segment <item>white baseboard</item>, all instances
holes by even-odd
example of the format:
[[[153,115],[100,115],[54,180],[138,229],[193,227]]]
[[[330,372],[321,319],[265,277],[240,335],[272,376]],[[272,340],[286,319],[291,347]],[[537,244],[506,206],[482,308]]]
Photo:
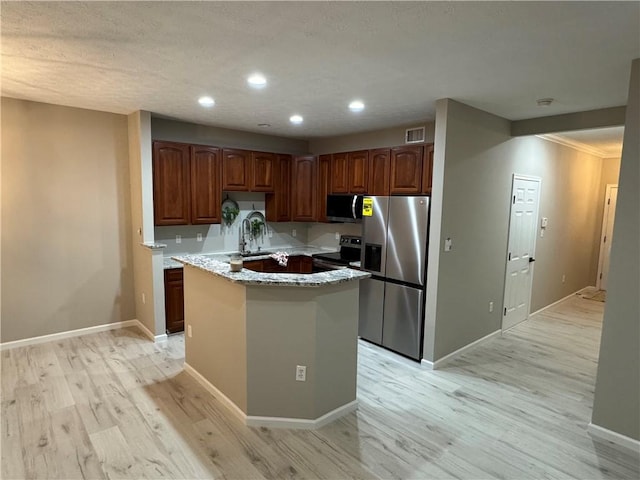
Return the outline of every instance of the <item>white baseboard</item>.
[[[167,341],[168,337],[166,333],[164,333],[159,335],[155,335],[143,324],[138,320],[136,320],[137,324],[136,326],[142,331],[145,336],[151,340],[155,342]]]
[[[253,416],[247,415],[238,406],[216,387],[185,361],[184,366],[185,372],[192,376],[200,385],[213,395],[235,415],[243,421],[247,426],[252,427],[286,428],[293,429],[314,429],[319,428],[356,409],[358,404],[357,399],[351,402],[335,409],[316,419],[303,419],[295,418],[275,417]]]
[[[421,364],[430,370],[435,370],[441,368],[446,364],[463,354],[498,336],[500,336],[502,332],[501,330],[497,330],[455,351],[450,353],[434,362],[424,359],[421,360]]]
[[[154,336],[150,330],[137,319],[133,319],[124,321],[117,322],[67,331],[8,342],[0,343],[0,351],[21,347],[40,344],[70,338],[122,328],[135,327],[139,329],[146,337],[155,342],[165,341],[169,337],[165,334]]]
[[[231,400],[216,387],[212,384],[196,370],[186,362],[184,364],[184,371],[191,376],[206,390],[214,396],[246,424],[246,414]]]
[[[630,450],[635,453],[640,454],[640,441],[631,438],[592,423],[589,423],[587,429],[589,434],[594,438],[612,443],[625,449]]]
[[[578,294],[584,290],[590,288],[596,288],[592,286],[586,286],[550,304],[536,311],[529,314],[529,317],[533,315],[537,314],[554,306]]]
[[[358,403],[357,399],[342,406],[341,406],[314,420],[310,419],[287,418],[279,417],[247,416],[245,422],[247,426],[254,427],[284,428],[293,429],[317,429],[357,409]]]
[[[83,335],[92,334],[117,329],[130,327],[134,326],[139,328],[142,324],[136,319],[101,325],[45,335],[23,339],[14,341],[6,342],[0,344],[0,351],[20,347],[33,345],[75,337]]]

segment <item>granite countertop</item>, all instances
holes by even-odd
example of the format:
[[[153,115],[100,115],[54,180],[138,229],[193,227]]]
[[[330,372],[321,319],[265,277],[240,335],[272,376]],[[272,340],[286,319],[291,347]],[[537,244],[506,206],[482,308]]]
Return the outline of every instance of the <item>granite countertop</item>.
[[[244,268],[239,272],[230,272],[230,266],[224,259],[228,261],[229,255],[219,254],[217,255],[186,255],[173,257],[174,260],[186,265],[195,267],[217,276],[224,278],[234,283],[239,283],[244,285],[283,286],[318,287],[358,280],[370,277],[369,273],[348,268],[323,272],[308,274],[280,273],[270,273],[256,272]],[[257,257],[249,257],[253,259],[267,258],[268,255]],[[311,253],[294,253],[298,255],[311,255]],[[315,251],[327,251],[321,249]]]
[[[310,256],[317,253],[326,253],[340,251],[336,248],[323,248],[311,246],[301,246],[297,247],[270,247],[264,255],[256,255],[242,258],[246,262],[267,259],[271,253],[278,252],[284,252],[291,256]],[[217,260],[221,262],[229,262],[231,255],[237,252],[232,252],[230,253],[219,253],[199,254],[195,256],[202,256],[211,259]],[[176,256],[172,257],[164,257],[164,269],[178,268],[182,268],[183,264],[174,259]],[[180,256],[190,256],[193,254],[185,254]]]

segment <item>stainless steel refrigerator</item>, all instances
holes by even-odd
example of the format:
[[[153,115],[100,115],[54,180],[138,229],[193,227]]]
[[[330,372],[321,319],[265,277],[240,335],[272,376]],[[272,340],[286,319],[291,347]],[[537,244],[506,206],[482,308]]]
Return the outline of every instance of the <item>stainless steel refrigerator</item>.
[[[426,258],[429,222],[429,196],[414,196],[409,197],[364,197],[365,210],[369,201],[371,208],[371,216],[363,216],[361,268],[371,273],[372,278],[360,282],[359,337],[420,361],[422,351],[424,314]]]

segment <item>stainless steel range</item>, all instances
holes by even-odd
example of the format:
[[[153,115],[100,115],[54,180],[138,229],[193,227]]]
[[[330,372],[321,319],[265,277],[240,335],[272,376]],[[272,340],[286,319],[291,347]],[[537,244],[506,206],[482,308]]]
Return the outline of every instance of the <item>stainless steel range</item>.
[[[313,254],[313,259],[314,271],[324,271],[332,269],[348,268],[351,263],[360,261],[361,254],[362,240],[360,236],[342,235],[340,238],[340,251],[338,252]]]

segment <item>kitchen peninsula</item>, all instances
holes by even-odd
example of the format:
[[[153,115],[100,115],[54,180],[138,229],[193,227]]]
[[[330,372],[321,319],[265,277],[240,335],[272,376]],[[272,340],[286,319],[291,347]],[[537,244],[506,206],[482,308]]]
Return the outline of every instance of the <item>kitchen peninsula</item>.
[[[278,426],[292,428],[316,428],[356,408],[357,344],[359,280],[369,277],[369,273],[348,269],[308,274],[254,272],[245,268],[239,272],[230,272],[230,266],[222,258],[199,255],[186,255],[173,258],[184,265],[185,322],[187,326],[185,338],[185,369],[220,400],[228,405],[248,426]]]

